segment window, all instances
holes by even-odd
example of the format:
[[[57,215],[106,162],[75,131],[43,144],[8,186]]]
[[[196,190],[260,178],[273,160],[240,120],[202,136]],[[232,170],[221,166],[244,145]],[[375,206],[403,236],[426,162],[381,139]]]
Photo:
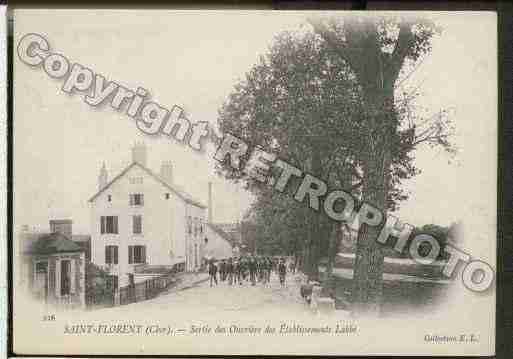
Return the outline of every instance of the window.
[[[129,264],[137,264],[146,263],[146,246],[136,245],[134,246],[128,246],[129,252]]]
[[[143,182],[143,178],[141,177],[132,177],[134,178],[130,178],[129,181],[130,184],[142,184]]]
[[[46,273],[48,269],[48,262],[38,262],[36,263],[36,267],[35,269],[36,273]]]
[[[135,215],[132,217],[133,221],[133,234],[142,234],[142,216],[140,215]]]
[[[142,206],[144,203],[144,199],[143,194],[130,194],[129,199],[131,207],[132,206]]]
[[[70,295],[71,291],[71,264],[70,260],[62,260],[61,263],[61,295],[62,296]]]
[[[198,265],[198,246],[196,243],[194,246],[194,259],[195,267],[199,266]]]
[[[111,194],[110,196],[109,194],[107,198],[108,202],[111,202],[112,198]]]
[[[203,234],[203,222],[201,218],[200,219],[199,226],[200,234]]]
[[[107,245],[109,246],[105,246],[105,263],[108,264],[118,264],[118,246],[112,245]]]
[[[116,216],[101,216],[101,234],[118,234],[118,217]]]
[[[188,233],[191,234],[192,234],[192,217],[190,216],[187,217],[187,221]]]
[[[116,275],[108,275],[106,278],[106,286],[107,290],[112,291],[114,291],[118,289],[118,276]]]
[[[165,193],[165,198],[167,201],[170,197],[170,194],[169,193]]]

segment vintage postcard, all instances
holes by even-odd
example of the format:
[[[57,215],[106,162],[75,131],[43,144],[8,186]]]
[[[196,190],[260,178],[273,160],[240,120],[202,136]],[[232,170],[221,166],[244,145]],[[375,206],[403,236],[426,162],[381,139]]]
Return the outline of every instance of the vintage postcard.
[[[47,355],[492,355],[495,351],[495,312],[497,140],[497,21],[495,12],[425,12],[259,11],[19,9],[13,11],[13,290],[13,349],[16,354]]]

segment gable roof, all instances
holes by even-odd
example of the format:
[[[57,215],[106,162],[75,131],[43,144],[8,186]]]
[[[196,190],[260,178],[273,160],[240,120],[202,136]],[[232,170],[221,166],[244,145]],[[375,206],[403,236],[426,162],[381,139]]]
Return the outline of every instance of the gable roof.
[[[56,233],[41,235],[37,240],[33,241],[27,249],[27,253],[34,254],[49,254],[67,252],[82,252],[85,250],[76,243],[69,239],[64,235],[60,233],[56,232]]]
[[[89,202],[93,202],[97,197],[111,186],[115,182],[126,174],[129,170],[135,166],[137,166],[143,170],[169,190],[173,192],[181,198],[186,202],[201,208],[208,208],[199,201],[195,199],[183,190],[176,185],[172,185],[168,183],[159,176],[152,171],[146,167],[137,162],[133,162],[128,166],[116,176],[105,186],[89,199]]]
[[[234,246],[236,242],[235,238],[233,236],[226,232],[221,228],[219,226],[212,223],[207,223],[207,226],[210,228],[221,237],[225,240],[229,242],[232,246]]]

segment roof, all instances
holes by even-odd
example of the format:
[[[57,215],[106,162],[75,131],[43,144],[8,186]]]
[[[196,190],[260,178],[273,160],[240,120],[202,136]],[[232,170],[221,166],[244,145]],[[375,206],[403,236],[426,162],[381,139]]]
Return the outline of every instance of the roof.
[[[59,224],[68,224],[72,223],[72,220],[70,219],[52,219],[51,218],[50,223]]]
[[[236,239],[217,225],[211,223],[207,223],[208,228],[209,227],[216,233],[221,237],[227,241],[233,246],[236,241],[234,240]]]
[[[89,202],[93,202],[97,197],[111,186],[115,182],[126,174],[129,170],[135,166],[138,166],[159,182],[165,187],[176,194],[186,202],[201,208],[208,208],[199,201],[195,199],[183,190],[176,185],[172,185],[168,183],[163,179],[148,168],[137,162],[133,162],[124,169],[121,173],[116,176],[104,187],[89,199]]]
[[[82,252],[85,250],[76,243],[64,235],[60,233],[52,233],[50,234],[44,234],[30,244],[27,249],[27,253],[34,254],[49,254],[67,252]]]
[[[71,240],[75,242],[87,242],[91,240],[91,236],[90,235],[78,234],[73,234]]]

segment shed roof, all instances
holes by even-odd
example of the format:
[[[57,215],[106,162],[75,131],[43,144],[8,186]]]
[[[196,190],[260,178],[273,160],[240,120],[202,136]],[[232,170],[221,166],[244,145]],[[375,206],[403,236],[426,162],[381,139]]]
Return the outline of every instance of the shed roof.
[[[49,234],[41,235],[38,239],[32,242],[27,249],[27,253],[32,254],[48,254],[68,252],[83,252],[84,250],[82,247],[64,235],[60,233],[51,233]]]

